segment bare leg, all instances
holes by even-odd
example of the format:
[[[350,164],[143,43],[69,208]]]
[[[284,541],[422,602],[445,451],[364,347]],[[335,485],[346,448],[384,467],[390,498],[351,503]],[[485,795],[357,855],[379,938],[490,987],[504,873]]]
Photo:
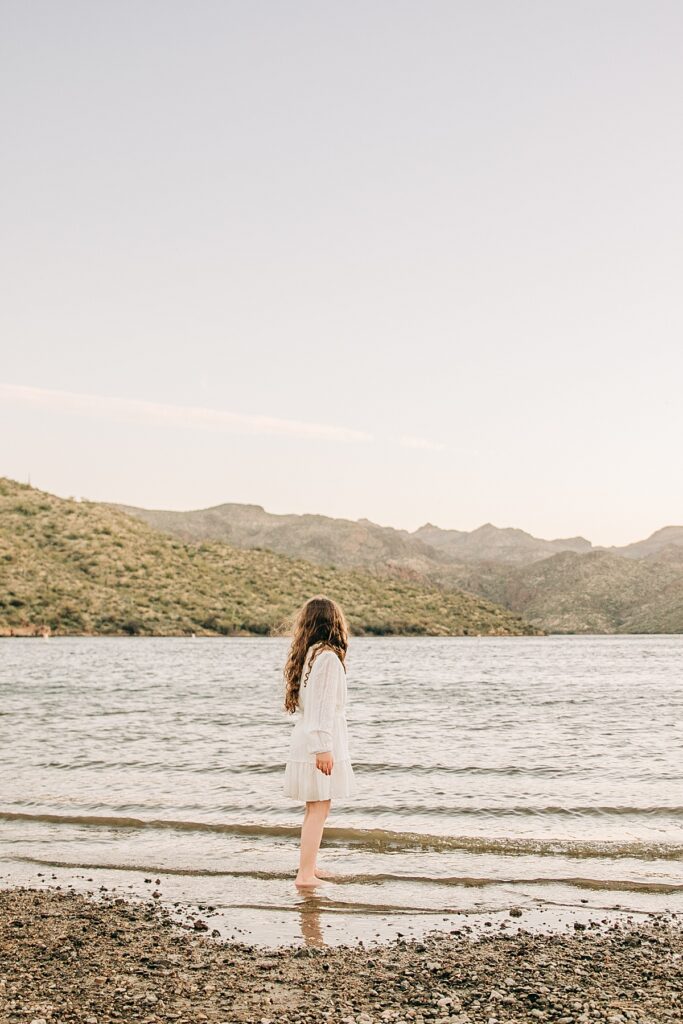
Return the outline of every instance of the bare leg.
[[[315,872],[316,860],[322,836],[325,821],[329,812],[330,800],[321,801],[307,801],[301,832],[301,844],[299,870],[294,883],[303,886],[314,886],[319,884],[320,880]]]
[[[315,872],[316,876],[323,879],[332,878],[334,877],[334,874],[325,870],[319,869],[316,865]],[[325,821],[329,815],[331,801],[328,801],[328,806],[327,811],[325,817]]]

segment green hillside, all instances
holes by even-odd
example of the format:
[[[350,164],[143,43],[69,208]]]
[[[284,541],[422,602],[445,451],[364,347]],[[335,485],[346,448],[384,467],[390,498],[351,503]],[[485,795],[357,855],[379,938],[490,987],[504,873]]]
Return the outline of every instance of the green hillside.
[[[524,623],[519,616],[473,595],[399,579],[379,577],[365,571],[321,566],[264,550],[240,550],[218,542],[189,544],[159,532],[113,508],[93,503],[65,500],[9,480],[0,478],[0,634],[32,635],[46,628],[55,634],[159,635],[216,634],[231,635],[268,634],[281,628],[300,604],[314,593],[323,592],[342,603],[355,634],[506,635],[543,632]]]
[[[529,565],[511,568],[493,564],[465,567],[442,578],[442,585],[452,584],[485,595],[487,599],[514,610],[527,620],[552,633],[683,633],[683,579],[682,562],[673,560],[635,559],[597,550],[582,554],[566,551]]]

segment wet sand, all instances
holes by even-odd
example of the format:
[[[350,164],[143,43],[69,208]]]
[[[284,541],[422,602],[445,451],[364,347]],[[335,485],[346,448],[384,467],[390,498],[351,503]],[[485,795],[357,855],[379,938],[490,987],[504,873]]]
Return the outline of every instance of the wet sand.
[[[577,919],[570,933],[530,933],[512,917],[516,932],[497,921],[495,928],[426,934],[418,940],[400,937],[382,945],[262,947],[224,940],[214,928],[208,906],[181,924],[153,893],[144,901],[107,893],[86,893],[68,889],[20,887],[0,891],[0,1020],[5,1024],[108,1024],[127,1022],[194,1024],[198,1021],[251,1024],[336,1024],[378,1024],[382,1022],[460,1024],[549,1021],[564,1024],[639,1022],[646,1024],[683,1020],[683,927],[675,913],[622,922],[596,917],[586,923]]]
[[[607,887],[588,888],[571,885],[501,885],[495,888],[469,880],[469,884],[443,887],[438,900],[425,898],[424,886],[404,878],[400,884],[373,875],[358,886],[351,877],[337,872],[329,851],[323,865],[333,878],[313,891],[297,890],[294,884],[295,869],[277,874],[250,870],[203,875],[181,870],[163,871],[150,865],[125,868],[60,864],[8,858],[0,862],[0,888],[69,889],[83,894],[117,896],[136,901],[154,900],[167,909],[176,923],[185,924],[203,912],[223,939],[267,947],[300,944],[322,946],[386,943],[399,937],[418,939],[431,931],[485,934],[490,930],[525,931],[548,933],[573,932],[575,924],[627,923],[678,910],[683,920],[683,902],[677,887],[674,892],[642,893]]]

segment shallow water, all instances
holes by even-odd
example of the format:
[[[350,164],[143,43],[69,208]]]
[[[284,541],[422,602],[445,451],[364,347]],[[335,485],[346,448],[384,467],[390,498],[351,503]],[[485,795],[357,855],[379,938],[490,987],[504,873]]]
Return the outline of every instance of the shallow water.
[[[358,796],[333,805],[321,858],[340,878],[306,900],[292,886],[301,805],[280,795],[291,720],[281,710],[281,672],[288,641],[274,638],[0,640],[0,818],[2,829],[0,875],[7,882],[51,877],[94,878],[145,892],[144,876],[163,874],[165,896],[218,906],[228,928],[259,936],[259,918],[280,939],[296,938],[301,913],[359,916],[450,924],[453,915],[499,913],[516,904],[528,915],[546,907],[615,907],[636,912],[683,908],[683,686],[680,636],[569,637],[352,638],[348,659],[350,745],[358,783]],[[330,929],[344,936],[337,917]]]

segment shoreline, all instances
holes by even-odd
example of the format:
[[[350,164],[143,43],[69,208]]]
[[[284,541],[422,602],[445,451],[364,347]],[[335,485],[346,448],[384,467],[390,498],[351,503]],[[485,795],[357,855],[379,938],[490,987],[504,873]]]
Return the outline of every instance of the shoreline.
[[[672,913],[654,915],[647,920],[575,922],[570,933],[495,930],[430,932],[417,939],[402,936],[378,945],[304,946],[258,946],[223,939],[213,927],[211,906],[189,911],[182,923],[157,898],[135,899],[108,892],[77,892],[69,888],[26,886],[0,890],[0,1019],[8,1024],[35,1022],[53,1024],[147,1024],[211,1022],[217,1024],[381,1024],[386,1021],[416,1024],[498,1024],[543,1021],[571,1024],[588,1022],[662,1024],[683,1019],[683,919]]]
[[[293,871],[288,877],[292,898],[273,901],[267,877],[234,878],[226,872],[203,879],[211,884],[199,893],[191,883],[196,880],[192,872],[173,873],[160,869],[90,867],[34,863],[6,862],[0,865],[0,891],[29,889],[40,893],[69,892],[99,901],[120,898],[139,905],[151,901],[170,915],[173,922],[183,928],[200,916],[210,919],[211,929],[222,939],[248,943],[258,949],[273,946],[379,946],[402,936],[418,939],[430,931],[444,933],[455,931],[477,937],[499,931],[553,934],[610,924],[652,920],[666,912],[662,909],[625,907],[612,901],[612,893],[589,893],[578,904],[550,897],[547,902],[530,904],[521,893],[517,900],[508,890],[508,898],[497,906],[482,907],[476,887],[470,889],[457,910],[447,906],[403,905],[387,900],[349,900],[343,884],[349,880],[337,877],[310,892],[296,890]],[[226,879],[243,885],[240,895],[225,892]]]
[[[355,872],[329,847],[322,861],[331,876],[312,892],[295,888],[296,857],[281,857],[278,867],[266,858],[252,868],[234,861],[227,850],[215,866],[198,867],[185,858],[172,866],[167,859],[120,859],[111,863],[13,854],[7,846],[0,861],[0,890],[71,891],[92,899],[120,897],[138,903],[152,900],[182,926],[206,912],[221,939],[248,942],[256,947],[309,945],[334,946],[354,944],[377,945],[405,936],[417,939],[431,931],[461,931],[473,937],[501,933],[567,934],[579,929],[653,921],[677,910],[683,922],[683,885],[673,881],[568,876],[488,877],[478,874],[432,877],[391,872]]]
[[[39,627],[13,628],[1,627],[0,632],[0,639],[31,639],[40,640],[63,639],[181,639],[289,639],[289,634],[274,631],[269,632],[247,631],[221,632],[133,632],[96,632],[45,631]],[[350,632],[350,639],[422,639],[541,638],[555,636],[676,636],[680,634],[650,633],[646,634],[592,633],[506,632],[490,632],[486,633],[466,632],[461,633],[391,632],[367,631],[362,633]]]
[[[46,634],[38,629],[27,631],[0,629],[0,640],[41,640],[46,641],[58,639],[114,639],[137,640],[162,639],[200,639],[204,640],[249,639],[258,640],[289,639],[288,635],[276,632],[269,633],[238,631],[229,633],[203,632],[128,633],[124,632],[91,633],[83,632],[51,632]],[[429,640],[448,639],[468,640],[491,639],[546,639],[576,637],[585,638],[621,638],[629,637],[652,638],[657,637],[678,638],[682,636],[681,632],[560,632],[543,631],[532,633],[507,633],[503,632],[477,633],[472,632],[460,633],[375,632],[351,633],[349,639],[382,640],[425,639]]]

